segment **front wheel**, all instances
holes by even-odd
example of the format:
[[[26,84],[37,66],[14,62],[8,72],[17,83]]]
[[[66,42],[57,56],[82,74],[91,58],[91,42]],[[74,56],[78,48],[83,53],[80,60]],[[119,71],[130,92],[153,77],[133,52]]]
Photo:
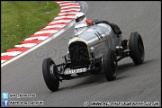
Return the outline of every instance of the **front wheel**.
[[[117,65],[116,56],[115,52],[110,49],[108,49],[104,55],[103,58],[103,68],[105,76],[108,81],[111,81],[115,79],[117,75]]]
[[[143,63],[145,54],[144,49],[143,41],[139,33],[138,32],[135,32],[131,33],[129,41],[130,55],[130,56],[132,59],[135,65],[138,65]]]
[[[52,92],[57,91],[59,86],[59,80],[57,74],[57,68],[54,62],[51,58],[46,58],[48,59],[44,59],[42,66],[42,70],[44,79],[47,86]]]

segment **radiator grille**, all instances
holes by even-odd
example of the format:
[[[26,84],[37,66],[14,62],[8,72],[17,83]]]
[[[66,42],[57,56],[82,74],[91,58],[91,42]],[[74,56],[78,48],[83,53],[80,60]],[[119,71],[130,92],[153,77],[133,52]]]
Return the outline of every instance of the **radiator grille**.
[[[85,43],[81,42],[73,42],[75,43],[71,43],[69,47],[70,56],[71,62],[72,69],[73,68],[85,67],[88,66],[90,62],[89,59],[89,55],[88,51],[87,46]]]

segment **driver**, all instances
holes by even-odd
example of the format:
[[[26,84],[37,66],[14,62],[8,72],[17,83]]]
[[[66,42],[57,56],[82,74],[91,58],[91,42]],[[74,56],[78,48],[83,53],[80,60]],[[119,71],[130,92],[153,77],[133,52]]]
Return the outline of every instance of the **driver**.
[[[84,30],[87,26],[92,25],[93,21],[91,20],[87,20],[87,19],[84,13],[82,12],[78,12],[76,16],[75,17],[75,23],[76,21],[74,28],[74,33],[77,33],[79,30],[79,32],[83,30],[84,32]]]
[[[84,13],[82,12],[78,12],[76,16],[75,15],[75,20],[76,24],[78,24],[82,22],[86,22],[88,26],[89,25],[92,25],[93,21],[91,20],[87,20],[87,19]]]
[[[78,32],[77,28],[78,30],[80,27],[81,31],[80,29],[79,32],[84,31],[84,30],[86,27],[94,24],[105,23],[111,26],[113,30],[115,33],[115,35],[116,33],[119,38],[121,33],[122,33],[119,27],[118,26],[118,25],[105,21],[98,21],[98,19],[92,20],[87,20],[87,19],[84,13],[82,12],[78,12],[76,16],[75,17],[75,21],[76,23],[74,29],[74,33],[77,33]]]
[[[79,11],[75,17],[75,21],[76,23],[81,22],[85,22],[87,19],[84,13],[80,12]]]

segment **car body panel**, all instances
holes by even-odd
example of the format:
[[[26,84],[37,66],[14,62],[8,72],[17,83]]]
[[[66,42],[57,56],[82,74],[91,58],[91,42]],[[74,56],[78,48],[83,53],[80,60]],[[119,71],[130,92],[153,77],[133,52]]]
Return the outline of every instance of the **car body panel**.
[[[78,42],[79,41],[83,42],[87,44],[88,50],[90,52],[92,48],[93,47],[95,55],[95,57],[99,57],[103,56],[104,52],[108,47],[115,51],[116,47],[117,46],[121,45],[122,38],[120,37],[122,36],[118,37],[117,38],[117,34],[114,33],[110,25],[103,23],[101,23],[97,24],[89,26],[85,26],[85,23],[84,25],[84,29],[81,29],[84,31],[79,31],[78,35],[76,32],[73,38],[69,40],[69,45],[74,42]]]

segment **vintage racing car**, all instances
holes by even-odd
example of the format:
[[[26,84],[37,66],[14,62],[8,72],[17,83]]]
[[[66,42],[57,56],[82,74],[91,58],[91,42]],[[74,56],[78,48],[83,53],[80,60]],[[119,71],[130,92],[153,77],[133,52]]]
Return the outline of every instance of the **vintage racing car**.
[[[67,54],[62,57],[65,59],[65,62],[61,64],[56,65],[54,61],[50,58],[48,58],[44,59],[42,66],[42,71],[45,82],[48,88],[52,91],[57,91],[59,87],[59,82],[63,80],[67,80],[91,74],[97,75],[96,74],[104,73],[105,76],[108,81],[111,81],[115,79],[117,75],[117,62],[126,57],[131,57],[135,65],[138,65],[143,63],[145,54],[144,51],[144,47],[142,38],[138,32],[132,32],[129,39],[126,39],[122,40],[122,33],[120,29],[116,24],[110,23],[106,21],[101,21],[95,20],[92,25],[87,26],[87,24],[82,23],[82,27],[78,26],[78,30],[77,31],[74,35],[69,41],[68,46],[68,50]]]

